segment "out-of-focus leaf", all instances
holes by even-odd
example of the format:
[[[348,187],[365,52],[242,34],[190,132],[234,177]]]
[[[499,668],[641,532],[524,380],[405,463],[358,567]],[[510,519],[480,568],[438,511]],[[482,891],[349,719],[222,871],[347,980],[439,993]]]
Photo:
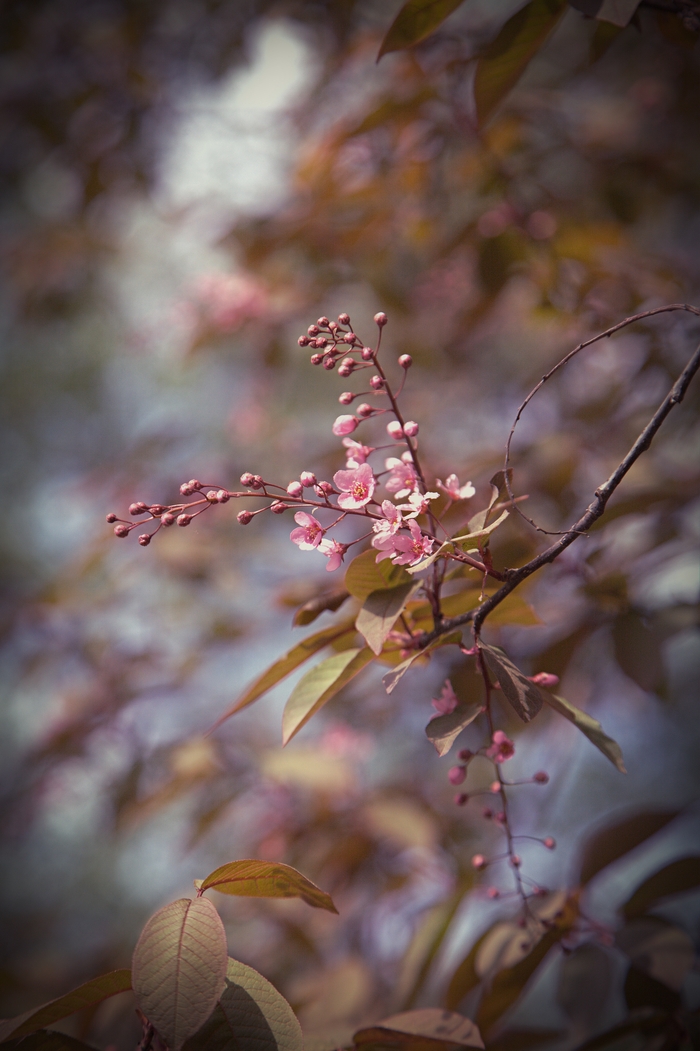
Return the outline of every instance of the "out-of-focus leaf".
[[[410,595],[419,585],[410,583],[403,583],[389,589],[381,589],[371,592],[365,600],[356,620],[356,627],[375,655],[379,655],[386,640],[396,621],[403,610]]]
[[[630,959],[634,967],[679,993],[682,988],[686,975],[693,965],[695,957],[693,942],[685,931],[659,917],[646,916],[631,921],[616,934],[616,944]]]
[[[630,1047],[628,1043],[622,1043],[623,1039],[634,1034],[641,1034],[656,1035],[666,1030],[668,1025],[668,1014],[666,1010],[658,1011],[650,1007],[645,1010],[635,1012],[633,1017],[586,1041],[578,1046],[574,1051],[605,1051],[609,1049],[617,1051],[622,1047]],[[642,1047],[650,1046],[645,1043]]]
[[[445,901],[427,911],[418,924],[408,949],[402,958],[401,969],[395,987],[397,1002],[403,1005],[406,1010],[411,1008],[420,992],[446,936],[450,930],[453,919],[466,893],[473,884],[473,877],[470,872],[460,883],[453,894]]]
[[[528,982],[550,951],[563,937],[565,930],[555,927],[547,932],[528,955],[514,966],[501,971],[496,974],[488,991],[481,1000],[476,1020],[481,1030],[488,1031],[516,1001],[522,994]]]
[[[269,981],[251,967],[229,958],[227,967],[225,988],[214,1011],[199,1031],[186,1042],[183,1051],[245,1051],[249,1048],[255,1051],[303,1051],[303,1037],[300,1025],[290,1005]]]
[[[233,714],[248,706],[292,672],[314,654],[342,636],[354,632],[354,620],[345,620],[344,622],[308,636],[266,670],[244,693],[233,706],[224,713],[209,730],[210,734]]]
[[[7,1051],[96,1051],[93,1047],[75,1038],[56,1031],[39,1030],[26,1037],[2,1042],[0,1046]]]
[[[501,525],[510,513],[506,510],[490,525],[471,530],[473,519],[469,523],[469,532],[454,537],[446,541],[433,553],[415,565],[409,567],[407,572],[413,575],[431,566],[437,558],[450,552],[455,547],[465,550],[475,549],[490,537],[491,533]],[[483,516],[489,512],[482,512]]]
[[[363,816],[370,832],[382,841],[388,840],[401,848],[418,848],[424,850],[434,849],[438,836],[435,819],[426,808],[412,799],[401,797],[390,797],[373,800],[364,809]]]
[[[489,670],[496,678],[506,699],[521,719],[526,722],[531,721],[539,712],[543,703],[543,696],[539,689],[514,665],[500,649],[488,646],[482,643],[480,647]]]
[[[575,725],[613,764],[620,772],[626,773],[620,746],[604,732],[600,723],[588,714],[562,698],[544,691],[542,695],[548,705]]]
[[[300,746],[293,749],[271,749],[262,755],[260,765],[262,775],[281,783],[304,788],[323,795],[345,794],[352,792],[357,785],[357,778],[354,764],[350,758],[323,751],[312,745],[306,747]]]
[[[315,597],[308,601],[297,610],[293,619],[293,626],[305,626],[315,621],[320,614],[325,611],[335,612],[349,597],[349,592],[344,589],[340,589]]]
[[[365,667],[374,657],[371,650],[366,647],[361,649],[353,648],[327,658],[306,673],[296,686],[287,702],[283,713],[282,726],[282,741],[285,746],[307,722],[318,711]]]
[[[613,638],[617,662],[625,673],[629,677],[645,692],[659,692],[663,687],[665,676],[660,636],[650,629],[638,613],[631,611],[616,618],[613,630]]]
[[[543,45],[566,9],[565,0],[533,0],[508,20],[495,39],[482,54],[477,62],[474,89],[478,124],[483,125],[503,99],[515,85],[531,60]]]
[[[698,31],[693,31],[680,21],[678,15],[669,11],[656,10],[655,14],[659,29],[663,36],[673,44],[688,51],[693,51],[698,41]]]
[[[591,39],[589,50],[589,59],[592,64],[602,58],[623,30],[623,29],[608,22],[599,22]]]
[[[219,867],[197,885],[200,892],[212,889],[232,896],[286,898],[299,897],[308,904],[338,914],[330,896],[319,888],[294,868],[285,864],[249,859],[231,862]]]
[[[131,973],[129,969],[119,969],[90,980],[60,997],[10,1019],[0,1020],[0,1043],[9,1039],[23,1037],[67,1017],[80,1010],[95,1005],[112,996],[131,989]]]
[[[485,709],[480,704],[460,704],[451,712],[431,719],[425,730],[427,736],[436,749],[439,755],[443,756],[447,754],[459,734],[479,716]]]
[[[384,559],[380,563],[376,563],[377,552],[373,549],[368,549],[356,557],[349,565],[345,575],[345,586],[349,593],[363,602],[375,590],[390,588],[410,582],[410,577],[403,567],[394,565],[389,559]]]
[[[596,943],[586,943],[577,947],[562,959],[559,969],[557,993],[557,1002],[567,1015],[575,1024],[578,1031],[592,1031],[601,1016],[605,1014],[608,999],[616,989],[615,973],[616,967],[611,953]]]
[[[180,899],[163,907],[148,920],[139,938],[132,958],[132,982],[138,1005],[171,1050],[178,1051],[189,1037],[196,1033],[212,1012],[224,988],[228,957],[225,931],[218,913],[209,898]]]
[[[700,887],[700,856],[688,856],[675,861],[656,872],[641,884],[622,907],[622,913],[629,920],[639,917],[664,898]]]
[[[383,676],[382,681],[385,687],[387,693],[391,693],[405,673],[409,669],[412,664],[436,648],[461,642],[462,635],[461,631],[455,631],[438,639],[433,643],[421,650],[417,651],[392,670]]]
[[[409,48],[435,32],[451,13],[463,4],[464,0],[408,0],[401,9],[384,37],[378,55],[378,62],[384,54]]]
[[[663,982],[659,981],[632,964],[628,970],[625,980],[623,990],[628,1009],[655,1007],[672,1014],[681,1006],[682,1000],[680,995]]]
[[[579,882],[585,885],[600,871],[629,852],[665,827],[680,813],[676,810],[668,811],[642,812],[605,827],[591,836],[584,845],[581,857]]]
[[[560,1041],[567,1035],[563,1030],[539,1029],[514,1029],[508,1028],[505,1033],[494,1039],[489,1040],[488,1051],[539,1051],[555,1041]]]
[[[521,594],[512,591],[489,615],[484,625],[497,626],[515,625],[522,626],[537,626],[543,624],[531,605],[525,601]]]
[[[493,928],[489,928],[476,942],[454,972],[448,986],[444,1002],[446,1007],[452,1010],[457,1008],[464,998],[481,980],[476,971],[476,959],[481,947]]]
[[[630,21],[634,15],[641,0],[603,0],[596,17],[599,20],[609,22],[617,27],[624,28]]]
[[[514,921],[502,921],[491,928],[479,947],[474,963],[475,974],[489,983],[495,973],[512,968],[531,953],[553,923],[567,930],[576,915],[573,903],[569,904],[566,891],[557,891],[531,903],[527,922],[524,927]]]
[[[462,1047],[483,1049],[484,1045],[478,1028],[470,1019],[450,1011],[438,1008],[425,1008],[395,1015],[383,1020],[375,1025],[358,1031],[353,1038],[356,1046],[377,1045],[411,1051],[437,1051],[441,1046],[445,1051]]]

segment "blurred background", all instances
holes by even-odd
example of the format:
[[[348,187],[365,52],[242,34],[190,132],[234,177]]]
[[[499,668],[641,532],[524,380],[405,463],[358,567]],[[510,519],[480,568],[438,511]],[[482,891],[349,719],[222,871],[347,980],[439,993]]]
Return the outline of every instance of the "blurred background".
[[[465,666],[437,657],[387,697],[374,668],[346,689],[282,752],[279,718],[294,677],[206,738],[203,733],[263,668],[311,629],[291,627],[293,612],[326,577],[324,560],[289,543],[290,516],[237,525],[233,502],[143,548],[114,538],[104,516],[140,499],[170,503],[190,476],[232,487],[244,469],[285,484],[305,469],[327,477],[345,461],[330,430],[346,380],[311,366],[295,340],[317,316],[347,311],[366,341],[375,310],[387,311],[386,359],[412,354],[405,413],[421,423],[421,447],[431,477],[473,479],[481,507],[519,402],[547,368],[580,340],[634,312],[671,302],[700,303],[700,71],[697,38],[677,18],[641,5],[635,23],[601,41],[594,21],[571,9],[492,121],[477,131],[472,100],[473,56],[520,4],[469,0],[423,45],[375,61],[380,41],[401,4],[372,1],[7,0],[0,9],[0,265],[2,269],[1,643],[2,923],[1,1015],[15,1014],[109,968],[126,966],[145,918],[224,861],[252,856],[293,864],[335,897],[339,918],[299,903],[220,898],[231,954],[262,971],[292,1002],[312,1045],[333,1047],[360,1025],[408,1007],[439,1004],[446,981],[477,935],[514,905],[487,901],[468,859],[498,841],[477,807],[455,808],[446,769],[423,733],[444,678],[472,689]],[[616,906],[645,875],[698,844],[698,425],[698,382],[611,502],[604,523],[528,586],[523,624],[486,629],[526,670],[558,673],[562,695],[589,711],[622,746],[629,774],[624,778],[570,725],[545,716],[525,729],[503,711],[503,726],[516,737],[515,777],[548,770],[549,788],[523,787],[513,806],[520,829],[559,841],[553,855],[534,842],[522,850],[529,875],[555,889],[573,881],[582,835],[614,815],[664,807],[681,811],[676,822],[592,885],[589,907],[601,922],[614,922]],[[639,325],[583,354],[531,404],[514,443],[515,490],[529,495],[528,514],[553,531],[571,524],[638,434],[698,343],[698,320],[676,313]],[[584,1014],[551,966],[519,1009],[522,1026],[542,1021],[583,1034],[625,1015],[612,975]],[[130,1048],[139,1037],[130,993],[65,1026],[97,1047]],[[497,564],[517,564],[541,549],[542,537],[513,517],[493,542]],[[697,941],[699,910],[686,898],[676,918]],[[689,1003],[700,1004],[700,976],[691,970],[681,979]]]

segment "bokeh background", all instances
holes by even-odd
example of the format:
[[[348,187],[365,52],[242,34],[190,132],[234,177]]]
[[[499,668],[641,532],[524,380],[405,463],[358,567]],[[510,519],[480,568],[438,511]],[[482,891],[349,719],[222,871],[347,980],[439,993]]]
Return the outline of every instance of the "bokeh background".
[[[138,499],[172,501],[181,482],[194,476],[232,486],[245,469],[285,484],[304,468],[327,476],[344,462],[330,429],[345,380],[311,366],[295,339],[317,316],[347,310],[366,340],[376,309],[387,311],[386,360],[408,351],[414,359],[405,398],[433,478],[455,471],[485,499],[518,403],[540,375],[576,342],[636,311],[670,302],[700,302],[700,71],[696,38],[674,18],[647,9],[592,62],[593,22],[571,9],[494,120],[477,132],[471,95],[472,57],[519,4],[470,0],[419,48],[376,61],[378,46],[400,3],[186,0],[7,0],[0,10],[2,353],[1,667],[2,931],[0,1014],[12,1015],[106,969],[127,965],[142,923],[160,904],[192,892],[192,880],[237,857],[290,862],[335,896],[340,918],[291,902],[220,899],[232,954],[259,969],[289,997],[307,1033],[332,1046],[359,1025],[404,1008],[439,1003],[446,980],[478,933],[514,906],[485,901],[468,860],[497,841],[478,807],[455,808],[446,771],[422,732],[446,675],[469,690],[469,672],[438,657],[387,698],[373,669],[336,699],[282,752],[279,715],[294,678],[205,738],[204,732],[258,672],[311,629],[291,628],[293,611],[325,577],[323,560],[288,543],[289,516],[236,525],[234,503],[214,510],[186,530],[169,530],[147,549],[113,538],[103,516]],[[679,819],[592,887],[590,907],[601,922],[613,922],[617,904],[646,873],[698,845],[698,404],[698,382],[612,502],[604,523],[526,589],[539,622],[487,630],[525,669],[561,674],[561,693],[593,714],[621,744],[629,773],[620,776],[570,725],[545,717],[525,730],[504,712],[504,726],[517,737],[516,776],[547,769],[550,786],[522,789],[514,808],[521,830],[558,839],[554,855],[532,842],[522,850],[528,873],[551,888],[568,884],[584,833],[617,813],[676,806]],[[654,411],[698,341],[698,320],[673,314],[636,327],[582,355],[533,401],[515,441],[515,490],[529,494],[528,512],[550,530],[569,525]],[[583,1010],[553,963],[520,1008],[520,1023],[589,1032],[624,1015],[611,955],[601,994]],[[139,1037],[129,993],[65,1026],[97,1047],[131,1048]],[[513,519],[493,543],[497,560],[510,565],[533,555],[543,540]],[[699,910],[686,898],[675,916],[697,940]],[[698,974],[689,972],[684,991],[698,1001]]]

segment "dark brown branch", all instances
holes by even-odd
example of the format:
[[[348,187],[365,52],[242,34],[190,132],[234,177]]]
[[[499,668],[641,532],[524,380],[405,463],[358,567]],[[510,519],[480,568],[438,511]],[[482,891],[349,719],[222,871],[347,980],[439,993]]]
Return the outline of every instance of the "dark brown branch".
[[[577,522],[546,550],[521,567],[505,571],[507,581],[499,590],[476,609],[456,617],[443,621],[439,628],[421,637],[419,646],[423,648],[436,638],[462,625],[473,622],[475,635],[478,635],[485,619],[506,597],[526,579],[543,566],[552,562],[581,535],[586,533],[603,514],[609,499],[637,459],[649,448],[654,437],[671,410],[683,400],[688,386],[700,367],[700,345],[676,382],[651,419],[620,464],[605,482],[596,490],[594,499]],[[700,314],[695,308],[689,308],[695,313]]]

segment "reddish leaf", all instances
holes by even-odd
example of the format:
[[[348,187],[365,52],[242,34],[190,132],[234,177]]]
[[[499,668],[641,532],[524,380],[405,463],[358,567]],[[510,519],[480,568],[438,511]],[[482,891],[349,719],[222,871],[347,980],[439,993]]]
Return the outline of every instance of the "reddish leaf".
[[[478,1028],[471,1020],[459,1014],[438,1008],[425,1008],[395,1015],[381,1021],[370,1027],[358,1031],[353,1038],[355,1045],[360,1048],[365,1045],[395,1048],[405,1051],[436,1051],[440,1049],[477,1048],[483,1051],[484,1045]]]
[[[56,999],[23,1013],[15,1018],[0,1021],[0,1043],[12,1038],[18,1038],[42,1029],[87,1007],[93,1006],[112,996],[131,989],[131,972],[127,969],[119,969],[97,977]]]
[[[464,0],[409,0],[403,6],[383,39],[379,52],[377,62],[385,54],[411,47],[435,32],[451,13],[463,4]]]
[[[337,914],[337,910],[330,896],[319,888],[295,869],[285,864],[254,860],[239,860],[220,866],[202,881],[195,881],[200,893],[210,889],[234,896],[285,898],[299,897],[311,906],[324,909]]]

